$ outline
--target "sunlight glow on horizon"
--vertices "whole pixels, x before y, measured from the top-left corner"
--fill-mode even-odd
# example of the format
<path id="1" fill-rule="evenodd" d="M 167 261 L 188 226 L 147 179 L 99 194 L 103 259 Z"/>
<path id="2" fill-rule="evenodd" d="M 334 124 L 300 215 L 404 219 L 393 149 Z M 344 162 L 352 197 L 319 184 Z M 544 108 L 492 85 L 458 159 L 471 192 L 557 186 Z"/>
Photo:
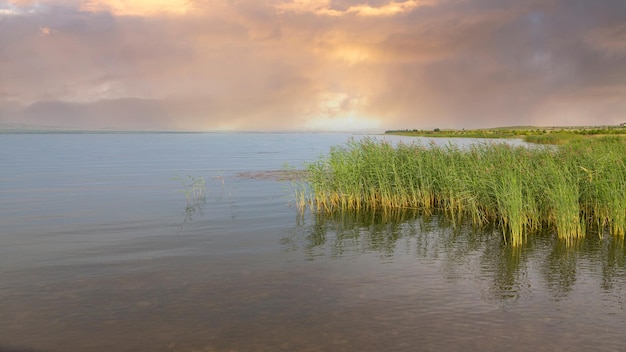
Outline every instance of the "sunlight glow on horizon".
<path id="1" fill-rule="evenodd" d="M 336 117 L 319 117 L 312 120 L 306 124 L 306 128 L 312 130 L 339 131 L 351 131 L 372 130 L 376 130 L 380 128 L 380 122 L 372 119 L 360 118 L 353 115 L 348 116 Z"/>

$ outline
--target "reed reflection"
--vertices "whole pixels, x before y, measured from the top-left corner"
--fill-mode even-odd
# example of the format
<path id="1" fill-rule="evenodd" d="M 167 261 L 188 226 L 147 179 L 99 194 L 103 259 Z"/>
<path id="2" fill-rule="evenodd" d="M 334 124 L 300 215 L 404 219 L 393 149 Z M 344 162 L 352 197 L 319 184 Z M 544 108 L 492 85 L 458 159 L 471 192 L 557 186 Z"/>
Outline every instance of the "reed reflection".
<path id="1" fill-rule="evenodd" d="M 602 243 L 601 249 L 602 255 L 599 259 L 602 261 L 602 268 L 603 288 L 606 290 L 610 290 L 622 288 L 618 285 L 626 279 L 626 251 L 623 237 L 612 237 Z"/>
<path id="2" fill-rule="evenodd" d="M 340 212 L 329 214 L 314 214 L 309 217 L 300 217 L 295 228 L 282 242 L 286 249 L 303 251 L 308 260 L 317 260 L 324 258 L 339 259 L 354 256 L 375 254 L 386 262 L 399 260 L 408 254 L 422 260 L 440 265 L 443 277 L 452 284 L 465 280 L 471 280 L 484 291 L 482 296 L 490 300 L 505 302 L 514 301 L 538 291 L 547 291 L 553 298 L 558 300 L 569 296 L 577 282 L 597 282 L 596 289 L 621 297 L 626 285 L 626 253 L 623 239 L 605 234 L 601 236 L 592 236 L 570 243 L 557 239 L 550 232 L 528 237 L 520 247 L 507 244 L 497 227 L 477 229 L 468 223 L 454 224 L 439 214 L 425 216 L 412 211 L 393 212 Z"/>
<path id="3" fill-rule="evenodd" d="M 587 250 L 595 250 L 589 246 L 584 246 L 585 242 L 580 240 L 568 245 L 555 240 L 551 245 L 551 249 L 545 258 L 541 267 L 541 270 L 548 288 L 552 293 L 554 298 L 559 299 L 568 296 L 577 280 L 577 268 L 580 254 Z"/>
<path id="4" fill-rule="evenodd" d="M 416 218 L 417 213 L 409 212 L 385 213 L 351 212 L 342 212 L 330 214 L 314 214 L 312 224 L 308 225 L 303 217 L 299 217 L 298 224 L 295 230 L 288 238 L 283 239 L 283 243 L 288 243 L 295 247 L 302 247 L 309 259 L 327 255 L 333 258 L 343 257 L 348 255 L 369 252 L 375 252 L 384 257 L 394 257 L 398 240 L 402 238 L 409 238 L 418 233 L 417 224 L 409 220 Z"/>

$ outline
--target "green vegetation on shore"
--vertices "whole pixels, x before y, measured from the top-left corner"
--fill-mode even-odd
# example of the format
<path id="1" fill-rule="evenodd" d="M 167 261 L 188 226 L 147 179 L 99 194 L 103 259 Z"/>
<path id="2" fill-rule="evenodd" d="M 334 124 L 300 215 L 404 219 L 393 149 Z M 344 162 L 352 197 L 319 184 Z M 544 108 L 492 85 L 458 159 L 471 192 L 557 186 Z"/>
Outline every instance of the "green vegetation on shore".
<path id="1" fill-rule="evenodd" d="M 449 129 L 419 130 L 415 129 L 411 130 L 389 130 L 384 133 L 386 134 L 410 136 L 459 138 L 520 138 L 527 142 L 542 144 L 564 144 L 570 140 L 580 138 L 584 136 L 604 136 L 608 135 L 615 136 L 626 136 L 626 126 L 619 125 L 617 126 L 599 126 L 577 127 L 540 127 L 528 126 L 476 129 L 461 130 Z"/>
<path id="2" fill-rule="evenodd" d="M 375 139 L 351 140 L 344 146 L 333 147 L 328 155 L 309 165 L 304 187 L 299 188 L 298 203 L 302 209 L 309 208 L 318 214 L 348 211 L 393 213 L 410 209 L 427 214 L 437 211 L 444 212 L 455 224 L 466 220 L 478 227 L 495 224 L 513 245 L 520 245 L 528 235 L 542 231 L 551 231 L 568 242 L 581 238 L 591 229 L 602 234 L 605 229 L 615 236 L 624 236 L 626 229 L 626 144 L 619 137 L 578 138 L 565 145 L 555 147 L 530 147 L 482 143 L 463 149 L 451 144 L 441 147 L 435 145 L 407 144 L 392 145 Z"/>

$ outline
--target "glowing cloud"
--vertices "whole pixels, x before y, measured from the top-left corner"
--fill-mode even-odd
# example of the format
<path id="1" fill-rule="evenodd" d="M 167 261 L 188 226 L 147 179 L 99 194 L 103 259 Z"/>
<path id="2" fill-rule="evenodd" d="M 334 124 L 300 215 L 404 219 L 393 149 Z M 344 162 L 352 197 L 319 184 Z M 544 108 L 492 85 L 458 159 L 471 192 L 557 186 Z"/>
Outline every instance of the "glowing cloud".
<path id="1" fill-rule="evenodd" d="M 332 57 L 346 61 L 348 64 L 352 65 L 368 60 L 371 56 L 367 49 L 351 46 L 346 45 L 338 48 L 331 53 L 331 57 Z"/>
<path id="2" fill-rule="evenodd" d="M 16 10 L 12 9 L 0 9 L 0 16 L 10 16 L 17 15 L 18 13 Z"/>
<path id="3" fill-rule="evenodd" d="M 28 0 L 9 0 L 7 3 L 3 4 L 0 3 L 0 16 L 11 16 L 22 15 L 34 12 L 39 6 L 36 2 Z"/>
<path id="4" fill-rule="evenodd" d="M 380 7 L 375 7 L 365 4 L 351 6 L 344 10 L 339 10 L 331 8 L 330 0 L 294 0 L 287 3 L 282 3 L 277 6 L 279 13 L 285 13 L 289 12 L 298 13 L 312 13 L 323 16 L 337 16 L 353 15 L 366 17 L 383 16 L 390 16 L 412 11 L 419 6 L 424 5 L 416 0 L 409 0 L 402 2 L 397 2 L 393 1 Z"/>
<path id="5" fill-rule="evenodd" d="M 150 16 L 160 14 L 165 14 L 184 15 L 193 7 L 189 0 L 135 0 L 131 1 L 119 0 L 89 0 L 81 5 L 80 10 L 90 12 L 110 12 L 118 16 Z"/>
<path id="6" fill-rule="evenodd" d="M 8 0 L 8 3 L 11 4 L 19 6 L 29 6 L 35 3 L 35 1 L 33 0 Z"/>
<path id="7" fill-rule="evenodd" d="M 45 36 L 47 36 L 51 34 L 51 29 L 48 27 L 41 27 L 40 30 L 40 35 Z"/>
<path id="8" fill-rule="evenodd" d="M 317 130 L 332 130 L 336 131 L 347 130 L 371 130 L 379 127 L 379 121 L 368 118 L 362 113 L 368 102 L 367 97 L 353 96 L 345 93 L 331 92 L 324 92 L 317 95 L 317 103 L 313 111 L 309 114 L 310 118 L 306 126 L 307 128 Z"/>
<path id="9" fill-rule="evenodd" d="M 348 8 L 347 13 L 354 13 L 360 16 L 390 16 L 406 12 L 409 12 L 419 6 L 418 1 L 406 1 L 401 3 L 397 3 L 392 1 L 392 2 L 388 4 L 381 7 L 374 7 L 367 5 L 359 5 Z"/>

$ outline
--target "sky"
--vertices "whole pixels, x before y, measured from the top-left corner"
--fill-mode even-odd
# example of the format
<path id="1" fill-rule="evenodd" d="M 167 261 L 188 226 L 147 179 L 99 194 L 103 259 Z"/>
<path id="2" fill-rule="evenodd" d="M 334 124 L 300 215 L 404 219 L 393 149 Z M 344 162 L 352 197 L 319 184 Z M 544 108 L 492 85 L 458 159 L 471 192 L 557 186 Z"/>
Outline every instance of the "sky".
<path id="1" fill-rule="evenodd" d="M 0 0 L 0 125 L 15 124 L 91 129 L 176 130 L 323 130 L 473 128 L 528 125 L 551 126 L 576 125 L 611 125 L 626 122 L 626 0 L 40 0 Z"/>

